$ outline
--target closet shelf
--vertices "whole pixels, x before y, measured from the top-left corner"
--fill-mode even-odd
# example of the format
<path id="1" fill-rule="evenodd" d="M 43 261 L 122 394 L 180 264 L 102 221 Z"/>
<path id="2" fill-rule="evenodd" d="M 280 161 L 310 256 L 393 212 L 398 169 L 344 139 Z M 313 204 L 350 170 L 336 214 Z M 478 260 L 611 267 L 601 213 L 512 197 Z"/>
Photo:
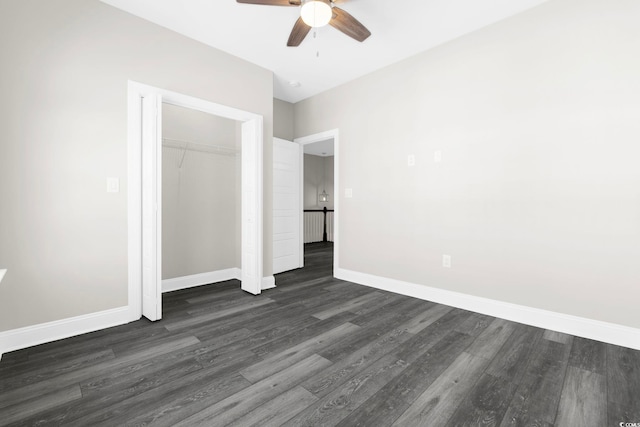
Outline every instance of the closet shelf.
<path id="1" fill-rule="evenodd" d="M 213 154 L 229 156 L 235 156 L 239 153 L 238 149 L 232 147 L 209 144 L 204 144 L 167 138 L 163 138 L 162 143 L 163 147 L 166 147 L 184 150 L 209 153 Z"/>

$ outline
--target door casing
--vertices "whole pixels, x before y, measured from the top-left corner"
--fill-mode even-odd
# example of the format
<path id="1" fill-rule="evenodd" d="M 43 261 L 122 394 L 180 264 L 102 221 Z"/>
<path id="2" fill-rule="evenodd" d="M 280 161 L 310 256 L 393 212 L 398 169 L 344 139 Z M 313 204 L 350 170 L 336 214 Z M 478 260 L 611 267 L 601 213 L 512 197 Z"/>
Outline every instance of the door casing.
<path id="1" fill-rule="evenodd" d="M 149 114 L 143 114 L 143 98 L 154 97 L 159 104 L 163 102 L 242 122 L 241 149 L 242 153 L 241 168 L 241 286 L 243 290 L 256 295 L 262 291 L 263 269 L 263 116 L 253 113 L 129 80 L 128 85 L 128 298 L 131 320 L 142 317 L 142 286 L 145 273 L 142 261 L 142 247 L 148 248 L 153 257 L 153 265 L 156 301 L 156 320 L 161 317 L 161 230 L 160 224 L 162 183 L 161 178 L 161 132 L 143 132 L 145 126 L 149 127 Z M 154 233 L 146 233 L 143 240 L 143 230 L 146 225 L 142 207 L 143 195 L 152 195 L 158 214 Z M 155 170 L 152 179 L 142 180 L 143 163 L 154 162 Z M 154 147 L 144 146 L 155 143 Z"/>
<path id="2" fill-rule="evenodd" d="M 334 277 L 339 268 L 339 227 L 340 223 L 339 218 L 340 191 L 339 168 L 339 129 L 334 129 L 294 139 L 294 141 L 302 146 L 313 143 L 333 139 L 334 145 L 334 224 L 333 235 L 334 239 L 333 270 Z M 300 265 L 304 266 L 304 214 L 303 210 L 304 190 L 304 147 L 302 147 L 300 157 L 300 173 L 301 177 L 300 192 L 301 207 L 300 212 L 300 250 L 301 256 Z"/>

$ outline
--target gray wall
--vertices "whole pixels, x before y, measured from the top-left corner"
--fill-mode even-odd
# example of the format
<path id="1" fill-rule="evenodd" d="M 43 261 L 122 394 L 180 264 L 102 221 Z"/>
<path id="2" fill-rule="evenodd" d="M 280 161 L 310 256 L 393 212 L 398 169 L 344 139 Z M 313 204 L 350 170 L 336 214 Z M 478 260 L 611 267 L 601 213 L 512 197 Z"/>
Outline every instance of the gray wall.
<path id="1" fill-rule="evenodd" d="M 236 231 L 240 224 L 240 212 L 236 207 L 241 196 L 239 192 L 240 169 L 236 163 L 240 154 L 237 146 L 236 121 L 181 107 L 163 104 L 163 137 L 170 146 L 163 147 L 162 190 L 162 278 L 166 279 L 226 269 L 240 266 L 237 250 L 241 243 Z M 212 146 L 223 148 L 219 150 L 211 150 Z"/>
<path id="2" fill-rule="evenodd" d="M 336 195 L 334 189 L 334 156 L 326 156 L 326 157 L 307 154 L 304 154 L 304 209 L 320 209 L 326 206 L 329 210 L 334 208 L 334 200 Z M 322 193 L 323 189 L 329 194 L 329 203 L 319 203 L 318 196 Z"/>
<path id="3" fill-rule="evenodd" d="M 127 305 L 127 79 L 132 80 L 264 115 L 264 174 L 265 180 L 264 229 L 265 275 L 271 275 L 272 220 L 271 189 L 273 85 L 271 72 L 120 11 L 96 0 L 23 0 L 0 2 L 0 88 L 3 98 L 0 110 L 0 268 L 9 268 L 0 288 L 0 331 L 62 319 Z M 108 176 L 120 177 L 121 192 L 106 193 L 106 180 Z"/>
<path id="4" fill-rule="evenodd" d="M 640 143 L 640 57 L 638 53 L 640 1 L 557 0 L 299 103 L 295 105 L 296 137 L 340 128 L 340 192 L 352 187 L 354 198 L 340 200 L 340 267 L 347 269 L 449 290 L 639 328 L 638 303 L 640 299 Z M 452 255 L 452 269 L 442 268 L 442 254 Z M 416 166 L 407 167 L 407 155 L 416 155 Z M 434 151 L 441 150 L 443 162 L 434 164 Z"/>
<path id="5" fill-rule="evenodd" d="M 279 138 L 291 141 L 294 139 L 294 104 L 274 98 L 273 103 L 273 136 Z"/>

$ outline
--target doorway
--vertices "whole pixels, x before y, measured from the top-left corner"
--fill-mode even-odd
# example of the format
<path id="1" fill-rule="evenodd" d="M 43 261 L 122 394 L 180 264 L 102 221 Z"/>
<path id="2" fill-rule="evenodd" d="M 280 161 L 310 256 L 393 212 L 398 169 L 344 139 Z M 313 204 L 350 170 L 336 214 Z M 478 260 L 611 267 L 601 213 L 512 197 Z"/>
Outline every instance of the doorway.
<path id="1" fill-rule="evenodd" d="M 151 320 L 159 320 L 162 316 L 162 229 L 162 104 L 165 103 L 198 111 L 241 122 L 241 289 L 256 295 L 262 291 L 263 263 L 263 151 L 263 118 L 259 115 L 225 106 L 201 99 L 135 82 L 128 81 L 128 220 L 129 309 L 132 320 L 145 316 Z"/>
<path id="2" fill-rule="evenodd" d="M 199 111 L 163 103 L 162 110 L 162 287 L 162 293 L 233 279 L 240 277 L 240 130 L 238 122 Z"/>
<path id="3" fill-rule="evenodd" d="M 332 231 L 333 239 L 333 269 L 334 277 L 339 268 L 339 204 L 340 200 L 339 193 L 340 189 L 339 180 L 339 133 L 337 129 L 319 133 L 295 139 L 294 141 L 302 146 L 303 152 L 307 152 L 304 147 L 311 147 L 316 146 L 320 155 L 324 152 L 328 153 L 326 144 L 331 144 L 333 151 L 333 194 L 327 194 L 326 188 L 317 190 L 319 194 L 313 194 L 309 197 L 317 198 L 322 195 L 319 191 L 323 191 L 332 199 L 333 211 L 333 226 Z M 301 213 L 300 228 L 300 253 L 304 255 L 304 237 L 305 233 L 304 226 L 304 208 Z M 305 186 L 304 171 L 301 175 L 301 201 L 305 198 L 304 190 Z M 320 201 L 319 205 L 327 206 L 321 202 Z"/>

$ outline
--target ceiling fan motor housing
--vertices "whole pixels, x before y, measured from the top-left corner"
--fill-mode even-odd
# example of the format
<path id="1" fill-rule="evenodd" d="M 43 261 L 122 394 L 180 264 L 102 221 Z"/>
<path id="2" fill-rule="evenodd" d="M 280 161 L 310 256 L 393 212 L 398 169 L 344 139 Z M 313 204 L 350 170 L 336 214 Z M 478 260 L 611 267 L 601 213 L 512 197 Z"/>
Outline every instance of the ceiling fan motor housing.
<path id="1" fill-rule="evenodd" d="M 316 28 L 324 26 L 328 24 L 332 17 L 331 0 L 303 0 L 301 10 L 301 16 L 303 20 L 308 26 Z"/>

